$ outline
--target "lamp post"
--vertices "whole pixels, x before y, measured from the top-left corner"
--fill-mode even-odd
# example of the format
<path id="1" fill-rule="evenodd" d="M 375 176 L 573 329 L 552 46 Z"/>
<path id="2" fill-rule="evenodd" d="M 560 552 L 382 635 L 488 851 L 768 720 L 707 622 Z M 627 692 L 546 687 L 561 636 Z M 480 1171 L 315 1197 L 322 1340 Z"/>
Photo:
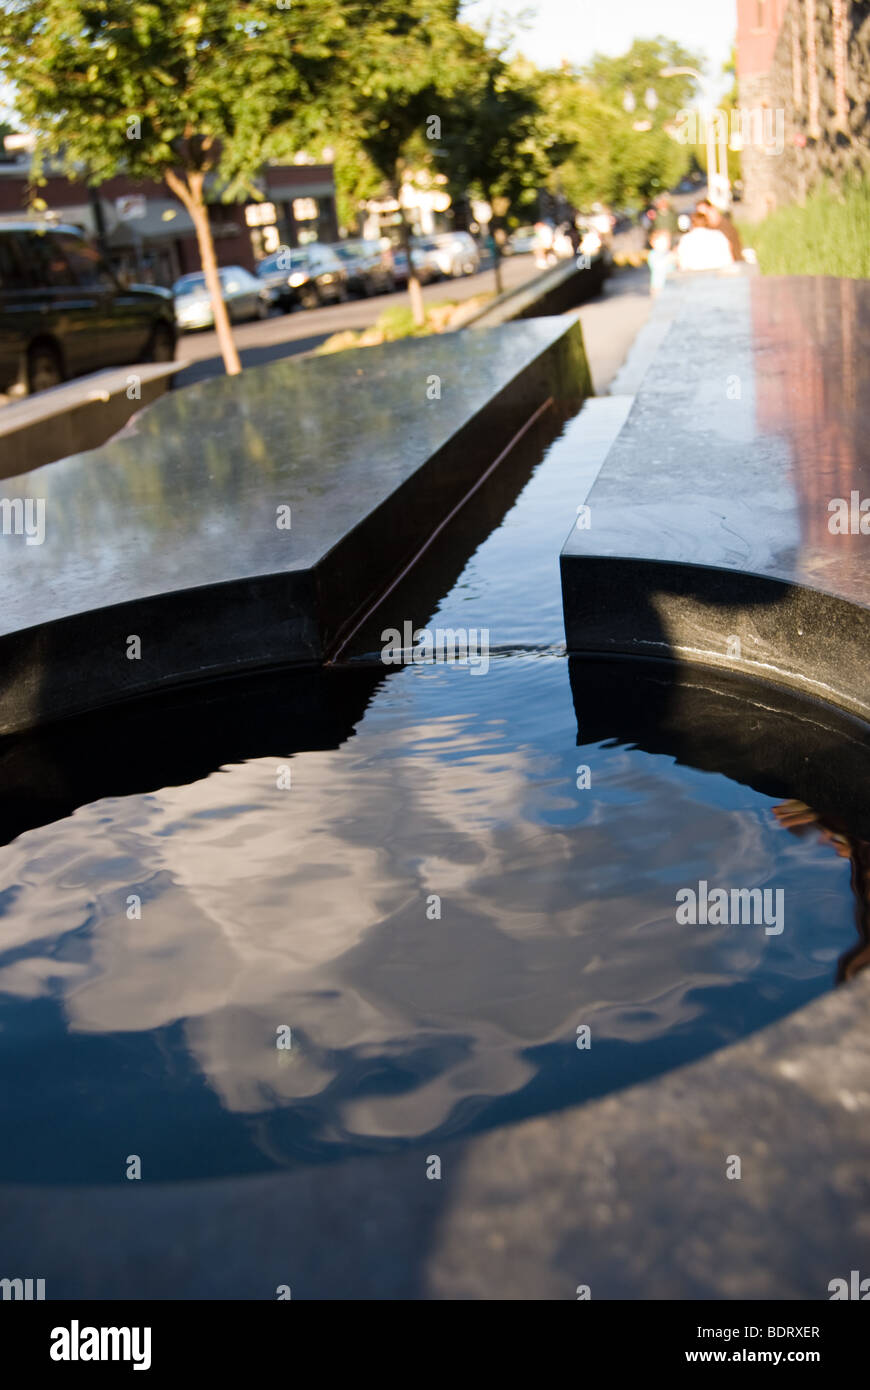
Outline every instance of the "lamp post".
<path id="1" fill-rule="evenodd" d="M 692 67 L 684 66 L 662 68 L 661 77 L 691 76 L 704 94 L 704 111 L 707 157 L 707 195 L 712 201 L 714 197 L 714 181 L 724 200 L 726 208 L 730 201 L 730 185 L 727 168 L 727 149 L 723 139 L 721 151 L 722 169 L 718 168 L 715 132 L 711 118 L 715 109 L 709 90 L 707 81 L 702 74 Z"/>

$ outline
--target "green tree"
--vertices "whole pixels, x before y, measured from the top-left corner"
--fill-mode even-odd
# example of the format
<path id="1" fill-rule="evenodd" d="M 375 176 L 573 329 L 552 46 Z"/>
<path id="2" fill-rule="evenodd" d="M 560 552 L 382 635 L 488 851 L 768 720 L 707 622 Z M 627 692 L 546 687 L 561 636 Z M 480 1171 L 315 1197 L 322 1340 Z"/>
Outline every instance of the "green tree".
<path id="1" fill-rule="evenodd" d="M 638 206 L 677 181 L 690 165 L 690 151 L 671 136 L 675 114 L 690 102 L 693 80 L 684 76 L 664 78 L 660 74 L 665 67 L 696 66 L 699 59 L 674 42 L 660 36 L 653 40 L 636 40 L 625 55 L 597 55 L 578 74 L 568 68 L 539 75 L 539 99 L 542 112 L 538 136 L 551 161 L 550 187 L 558 188 L 577 206 L 600 200 L 616 206 Z"/>
<path id="2" fill-rule="evenodd" d="M 342 228 L 355 231 L 361 214 L 368 202 L 383 192 L 383 177 L 360 148 L 358 142 L 346 136 L 343 131 L 330 133 L 329 143 L 334 153 L 334 173 L 337 219 Z"/>
<path id="3" fill-rule="evenodd" d="M 484 35 L 467 34 L 467 75 L 448 108 L 443 142 L 447 157 L 446 168 L 456 193 L 478 193 L 490 206 L 494 214 L 490 223 L 497 293 L 502 292 L 501 261 L 501 235 L 506 214 L 522 195 L 536 189 L 547 173 L 547 162 L 535 138 L 540 107 L 532 83 L 520 67 L 506 62 L 503 49 L 488 47 Z"/>
<path id="4" fill-rule="evenodd" d="M 435 169 L 441 126 L 452 98 L 467 71 L 463 27 L 458 24 L 460 0 L 380 0 L 369 9 L 370 21 L 359 28 L 347 53 L 347 64 L 324 122 L 324 129 L 341 129 L 346 157 L 356 148 L 400 207 L 400 238 L 408 257 L 410 301 L 416 325 L 424 322 L 421 286 L 411 258 L 411 229 L 401 198 L 404 179 L 416 171 Z"/>
<path id="5" fill-rule="evenodd" d="M 84 167 L 92 184 L 122 172 L 137 180 L 164 181 L 186 208 L 193 222 L 227 373 L 239 372 L 240 365 L 221 292 L 206 200 L 258 196 L 253 181 L 263 162 L 289 153 L 294 117 L 302 107 L 325 103 L 341 55 L 345 71 L 350 18 L 359 24 L 364 7 L 341 0 L 294 0 L 285 7 L 273 0 L 33 0 L 7 0 L 0 14 L 0 52 L 21 119 L 38 135 L 36 178 L 41 153 L 62 158 L 71 173 Z"/>

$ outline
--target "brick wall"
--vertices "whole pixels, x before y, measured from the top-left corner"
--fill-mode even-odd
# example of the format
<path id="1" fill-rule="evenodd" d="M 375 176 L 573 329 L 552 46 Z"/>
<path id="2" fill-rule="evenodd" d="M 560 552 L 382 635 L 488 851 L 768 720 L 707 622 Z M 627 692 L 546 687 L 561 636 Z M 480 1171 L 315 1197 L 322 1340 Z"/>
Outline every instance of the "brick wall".
<path id="1" fill-rule="evenodd" d="M 762 106 L 783 114 L 783 152 L 769 154 L 754 146 L 743 150 L 744 214 L 754 220 L 779 205 L 804 199 L 826 176 L 841 182 L 853 173 L 870 174 L 870 4 L 865 0 L 788 0 L 769 71 L 740 76 L 740 107 Z"/>

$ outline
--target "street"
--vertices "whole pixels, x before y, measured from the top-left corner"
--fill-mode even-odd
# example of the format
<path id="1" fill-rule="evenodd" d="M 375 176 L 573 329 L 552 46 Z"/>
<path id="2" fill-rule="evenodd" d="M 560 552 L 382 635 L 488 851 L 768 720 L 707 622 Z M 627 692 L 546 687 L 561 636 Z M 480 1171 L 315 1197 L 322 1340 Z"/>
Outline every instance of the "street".
<path id="1" fill-rule="evenodd" d="M 295 310 L 289 314 L 275 313 L 270 319 L 235 325 L 234 333 L 243 367 L 257 366 L 284 357 L 313 350 L 334 333 L 347 329 L 360 330 L 370 326 L 387 307 L 408 303 L 407 290 L 310 310 Z M 214 330 L 181 335 L 177 348 L 177 357 L 192 364 L 176 376 L 176 386 L 181 387 L 224 373 Z M 478 294 L 494 291 L 494 274 L 490 268 L 470 276 L 433 283 L 423 288 L 423 299 L 430 303 L 464 300 Z M 517 287 L 541 272 L 531 253 L 504 259 L 501 265 L 505 291 Z"/>
<path id="2" fill-rule="evenodd" d="M 334 333 L 347 329 L 360 330 L 372 324 L 388 305 L 407 303 L 406 290 L 288 314 L 275 314 L 268 319 L 238 325 L 233 329 L 244 368 L 313 350 Z M 617 270 L 606 283 L 602 295 L 578 309 L 596 393 L 604 394 L 649 311 L 648 272 L 643 268 Z M 174 378 L 177 389 L 224 373 L 215 333 L 211 330 L 181 336 L 177 350 L 178 358 L 191 363 Z M 493 272 L 489 268 L 471 276 L 434 283 L 423 288 L 423 299 L 431 303 L 466 299 L 493 288 Z M 503 278 L 506 291 L 524 283 L 541 273 L 531 255 L 520 255 L 503 260 Z"/>

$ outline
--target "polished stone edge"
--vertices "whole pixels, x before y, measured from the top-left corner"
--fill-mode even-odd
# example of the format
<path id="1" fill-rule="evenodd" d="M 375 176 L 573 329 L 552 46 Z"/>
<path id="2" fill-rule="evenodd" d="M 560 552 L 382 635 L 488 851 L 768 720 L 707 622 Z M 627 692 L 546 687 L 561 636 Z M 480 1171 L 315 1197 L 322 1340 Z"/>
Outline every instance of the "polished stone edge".
<path id="1" fill-rule="evenodd" d="M 564 313 L 582 304 L 599 292 L 609 272 L 609 266 L 603 257 L 597 257 L 588 270 L 579 268 L 574 259 L 544 271 L 532 280 L 503 293 L 459 324 L 460 328 L 490 327 L 526 318 L 551 316 Z"/>
<path id="2" fill-rule="evenodd" d="M 780 801 L 785 794 L 808 805 L 824 822 L 870 844 L 870 805 L 865 792 L 870 779 L 870 725 L 832 703 L 742 672 L 698 663 L 585 653 L 569 657 L 569 673 L 578 731 L 578 742 L 591 750 L 611 739 L 618 728 L 621 743 L 703 772 L 717 774 Z"/>
<path id="3" fill-rule="evenodd" d="M 319 637 L 315 620 L 316 588 L 310 571 L 235 581 L 106 607 L 0 637 L 0 668 L 4 672 L 0 699 L 0 736 L 199 680 L 205 680 L 244 669 L 253 671 L 292 660 L 303 665 L 319 660 Z M 142 657 L 127 659 L 128 637 L 141 638 Z"/>
<path id="4" fill-rule="evenodd" d="M 7 1268 L 46 1277 L 46 1298 L 274 1300 L 278 1284 L 290 1285 L 293 1299 L 575 1300 L 578 1284 L 589 1285 L 593 1299 L 826 1300 L 829 1282 L 867 1264 L 866 1212 L 870 1203 L 869 972 L 771 1026 L 698 1062 L 598 1101 L 439 1146 L 442 1180 L 426 1181 L 427 1145 L 399 1155 L 359 1158 L 278 1175 L 165 1185 L 119 1181 L 114 1187 L 50 1189 L 15 1185 L 0 1186 L 0 1225 Z M 741 1180 L 727 1179 L 726 1165 L 733 1154 L 741 1158 Z"/>
<path id="5" fill-rule="evenodd" d="M 544 408 L 575 409 L 592 390 L 579 324 L 567 317 L 544 348 L 531 352 L 525 366 L 479 410 L 458 424 L 451 438 L 309 569 L 236 579 L 157 595 L 66 617 L 0 637 L 0 736 L 179 685 L 278 665 L 322 663 L 469 492 L 485 472 Z M 127 637 L 142 637 L 142 658 L 127 660 Z"/>
<path id="6" fill-rule="evenodd" d="M 91 450 L 103 445 L 128 424 L 132 417 L 160 398 L 171 387 L 173 378 L 188 364 L 184 360 L 167 363 L 146 363 L 108 369 L 79 378 L 21 401 L 8 404 L 0 410 L 0 478 L 18 476 L 70 455 Z M 138 377 L 140 396 L 131 400 L 127 394 L 131 376 Z"/>
<path id="7" fill-rule="evenodd" d="M 560 558 L 567 646 L 570 653 L 590 652 L 663 658 L 723 668 L 798 690 L 870 721 L 870 683 L 867 676 L 870 647 L 870 610 L 824 591 L 758 574 L 683 563 L 572 553 L 570 539 Z"/>
<path id="8" fill-rule="evenodd" d="M 413 562 L 426 542 L 504 452 L 510 449 L 550 401 L 560 409 L 576 409 L 592 391 L 580 324 L 566 317 L 563 332 L 496 395 L 444 447 L 435 453 L 361 525 L 350 531 L 315 570 L 319 599 L 319 620 L 322 636 L 321 655 L 332 656 L 360 618 L 370 609 L 396 575 Z"/>
<path id="9" fill-rule="evenodd" d="M 594 523 L 588 530 L 572 530 L 562 551 L 563 604 L 569 651 L 664 656 L 679 661 L 719 666 L 801 690 L 868 720 L 870 713 L 870 606 L 855 566 L 833 553 L 812 553 L 802 572 L 783 536 L 801 534 L 800 501 L 779 469 L 775 430 L 769 426 L 763 456 L 740 435 L 725 470 L 722 438 L 711 441 L 708 467 L 701 434 L 686 425 L 719 377 L 758 361 L 762 411 L 765 391 L 775 403 L 784 387 L 776 369 L 777 315 L 767 301 L 792 289 L 795 303 L 805 308 L 803 281 L 756 282 L 767 287 L 767 299 L 739 277 L 700 276 L 666 286 L 613 388 L 638 391 L 635 406 L 600 475 L 590 500 Z M 670 461 L 659 479 L 645 461 L 659 452 Z M 761 519 L 752 522 L 758 488 L 770 486 L 770 495 L 760 503 Z M 767 317 L 756 324 L 752 310 L 757 301 L 768 303 Z M 823 282 L 825 300 L 844 283 Z M 860 343 L 853 339 L 856 371 L 860 366 Z"/>

